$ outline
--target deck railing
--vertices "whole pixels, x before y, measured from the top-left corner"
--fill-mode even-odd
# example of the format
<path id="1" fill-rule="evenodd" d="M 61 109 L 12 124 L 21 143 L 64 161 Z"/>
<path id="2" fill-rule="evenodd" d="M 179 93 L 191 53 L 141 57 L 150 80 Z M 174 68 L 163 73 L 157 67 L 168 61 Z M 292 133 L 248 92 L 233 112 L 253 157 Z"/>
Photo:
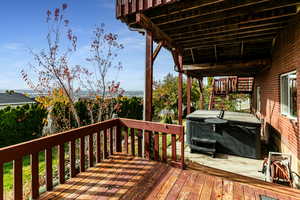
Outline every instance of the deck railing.
<path id="1" fill-rule="evenodd" d="M 116 12 L 117 18 L 141 11 L 154 7 L 169 3 L 175 2 L 177 0 L 116 0 Z"/>
<path id="2" fill-rule="evenodd" d="M 253 87 L 254 79 L 251 77 L 228 77 L 226 78 L 222 78 L 214 79 L 213 86 L 214 91 L 215 95 L 226 95 L 230 93 L 250 93 L 253 91 Z"/>
<path id="3" fill-rule="evenodd" d="M 53 165 L 52 156 L 54 147 L 58 147 L 58 178 L 60 185 L 66 182 L 66 159 L 65 152 L 68 148 L 70 177 L 75 177 L 78 173 L 86 170 L 86 160 L 88 160 L 88 166 L 91 167 L 115 152 L 121 152 L 124 146 L 124 152 L 129 153 L 129 136 L 131 139 L 131 143 L 130 147 L 132 156 L 142 156 L 143 150 L 146 158 L 168 162 L 167 151 L 167 134 L 171 135 L 172 139 L 171 164 L 184 168 L 184 128 L 181 126 L 134 120 L 121 119 L 114 119 L 98 123 L 75 129 L 23 143 L 3 148 L 0 149 L 0 200 L 4 199 L 3 181 L 4 173 L 3 167 L 5 163 L 13 161 L 13 170 L 14 184 L 13 188 L 14 194 L 14 199 L 18 200 L 23 198 L 23 157 L 29 155 L 31 159 L 31 195 L 32 199 L 39 199 L 39 152 L 45 152 L 45 183 L 47 192 L 53 190 Z M 180 159 L 178 160 L 176 149 L 176 144 L 178 138 L 181 143 Z M 162 138 L 161 155 L 160 157 L 159 139 L 160 135 Z M 152 132 L 154 135 L 154 145 L 152 146 L 150 142 Z M 145 134 L 144 151 L 142 143 L 142 134 Z M 135 140 L 137 137 L 137 148 Z M 76 166 L 79 160 L 79 167 Z M 84 147 L 88 144 L 88 148 Z"/>

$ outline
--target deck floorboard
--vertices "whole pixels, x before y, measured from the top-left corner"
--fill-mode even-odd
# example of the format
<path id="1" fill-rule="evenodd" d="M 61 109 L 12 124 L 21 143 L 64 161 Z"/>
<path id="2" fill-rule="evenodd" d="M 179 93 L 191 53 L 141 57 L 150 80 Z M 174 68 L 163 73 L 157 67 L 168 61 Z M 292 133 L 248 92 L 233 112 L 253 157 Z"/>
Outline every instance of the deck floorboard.
<path id="1" fill-rule="evenodd" d="M 68 180 L 65 184 L 59 185 L 52 191 L 42 194 L 40 199 L 54 200 L 57 199 L 72 199 L 83 200 L 91 199 L 95 200 L 110 199 L 155 199 L 159 200 L 164 199 L 186 199 L 190 200 L 197 199 L 225 200 L 229 199 L 254 200 L 259 200 L 260 195 L 264 195 L 282 200 L 300 199 L 300 191 L 286 187 L 257 180 L 247 177 L 193 163 L 189 163 L 187 171 L 172 167 L 165 163 L 147 160 L 122 154 L 117 154 L 89 169 Z"/>

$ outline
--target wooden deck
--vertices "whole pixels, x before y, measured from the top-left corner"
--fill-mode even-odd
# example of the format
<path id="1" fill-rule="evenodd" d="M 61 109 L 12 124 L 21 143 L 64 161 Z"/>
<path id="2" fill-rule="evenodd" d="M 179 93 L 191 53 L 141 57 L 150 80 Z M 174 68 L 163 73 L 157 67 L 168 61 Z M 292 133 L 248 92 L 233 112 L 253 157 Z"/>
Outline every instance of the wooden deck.
<path id="1" fill-rule="evenodd" d="M 150 161 L 140 158 L 129 156 L 122 154 L 112 156 L 108 159 L 67 181 L 65 184 L 59 185 L 52 191 L 43 194 L 40 198 L 49 200 L 60 199 L 126 199 L 208 199 L 240 199 L 244 200 L 251 199 L 260 200 L 259 195 L 266 195 L 277 199 L 288 200 L 300 199 L 300 191 L 246 177 L 196 164 L 190 164 L 187 170 L 172 167 L 168 164 L 155 161 Z"/>

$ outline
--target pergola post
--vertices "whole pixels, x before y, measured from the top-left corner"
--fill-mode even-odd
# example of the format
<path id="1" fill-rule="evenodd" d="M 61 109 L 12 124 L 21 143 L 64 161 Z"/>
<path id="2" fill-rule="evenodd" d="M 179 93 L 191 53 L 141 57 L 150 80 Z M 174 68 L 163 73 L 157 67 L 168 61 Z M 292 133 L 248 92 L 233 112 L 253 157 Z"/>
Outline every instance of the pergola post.
<path id="1" fill-rule="evenodd" d="M 190 76 L 188 74 L 187 76 L 187 92 L 186 90 L 187 94 L 186 92 L 187 96 L 187 115 L 191 113 L 191 94 L 192 80 Z"/>
<path id="2" fill-rule="evenodd" d="M 179 50 L 178 55 L 178 66 L 179 70 L 177 71 L 179 71 L 178 78 L 178 124 L 181 125 L 182 125 L 182 95 L 183 91 L 182 87 L 183 83 L 183 76 L 182 72 L 183 66 L 183 59 L 182 54 Z"/>
<path id="3" fill-rule="evenodd" d="M 153 37 L 152 32 L 148 31 L 147 30 L 146 37 L 146 60 L 145 81 L 145 105 L 144 119 L 147 121 L 152 121 L 152 112 L 153 114 L 152 107 L 152 103 L 153 83 Z M 150 160 L 150 143 L 151 133 L 147 131 L 145 131 L 144 137 L 144 143 L 145 157 Z"/>

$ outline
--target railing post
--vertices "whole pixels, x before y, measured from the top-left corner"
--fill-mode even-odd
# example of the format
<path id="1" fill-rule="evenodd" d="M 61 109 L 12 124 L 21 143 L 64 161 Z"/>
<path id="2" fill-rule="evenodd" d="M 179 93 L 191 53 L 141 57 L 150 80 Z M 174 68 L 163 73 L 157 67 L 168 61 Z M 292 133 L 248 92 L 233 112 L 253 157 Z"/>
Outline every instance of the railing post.
<path id="1" fill-rule="evenodd" d="M 167 162 L 167 135 L 166 133 L 162 133 L 162 160 L 165 162 Z"/>
<path id="2" fill-rule="evenodd" d="M 154 160 L 158 161 L 159 159 L 159 134 L 160 133 L 156 132 L 154 134 Z"/>
<path id="3" fill-rule="evenodd" d="M 134 157 L 135 155 L 135 132 L 133 128 L 130 128 L 131 143 L 131 153 Z"/>
<path id="4" fill-rule="evenodd" d="M 150 142 L 151 132 L 149 131 L 145 131 L 144 134 L 144 145 L 145 155 L 144 155 L 146 159 L 150 159 L 150 154 L 151 156 L 150 149 Z"/>
<path id="5" fill-rule="evenodd" d="M 185 167 L 185 158 L 184 154 L 185 150 L 184 147 L 185 149 L 185 132 L 183 127 L 182 127 L 181 142 L 181 168 L 184 169 Z"/>
<path id="6" fill-rule="evenodd" d="M 47 191 L 51 191 L 53 188 L 53 182 L 52 165 L 52 148 L 50 147 L 46 149 L 46 154 L 45 152 L 46 156 L 46 187 Z"/>
<path id="7" fill-rule="evenodd" d="M 80 172 L 84 172 L 85 170 L 85 137 L 81 137 L 80 140 Z"/>
<path id="8" fill-rule="evenodd" d="M 108 139 L 107 135 L 108 133 L 106 128 L 103 132 L 104 136 L 103 135 L 104 145 L 103 149 L 104 153 L 104 158 L 106 159 L 108 156 L 108 152 L 107 139 L 108 141 L 107 137 Z"/>
<path id="9" fill-rule="evenodd" d="M 19 159 L 14 160 L 13 164 L 14 166 L 14 199 L 16 200 L 23 199 L 23 189 L 22 174 L 23 170 L 22 169 L 22 158 L 17 158 Z"/>
<path id="10" fill-rule="evenodd" d="M 129 129 L 130 128 L 126 127 L 125 135 L 124 140 L 125 138 L 125 151 L 127 155 L 129 152 L 128 143 Z"/>
<path id="11" fill-rule="evenodd" d="M 143 132 L 140 128 L 138 131 L 138 156 L 141 157 L 142 157 L 142 134 Z"/>
<path id="12" fill-rule="evenodd" d="M 101 142 L 100 131 L 98 131 L 97 134 L 96 138 L 97 136 L 96 147 L 96 162 L 99 163 L 101 162 Z"/>
<path id="13" fill-rule="evenodd" d="M 110 151 L 110 155 L 113 155 L 113 142 L 114 144 L 113 139 L 113 132 L 114 128 L 110 128 L 109 131 L 109 138 L 110 144 L 109 142 Z"/>
<path id="14" fill-rule="evenodd" d="M 116 152 L 122 152 L 122 140 L 121 127 L 118 125 L 116 128 Z"/>
<path id="15" fill-rule="evenodd" d="M 75 177 L 77 172 L 76 171 L 75 165 L 76 161 L 76 155 L 75 151 L 76 147 L 76 140 L 72 140 L 70 143 L 70 165 L 71 177 Z"/>
<path id="16" fill-rule="evenodd" d="M 64 144 L 60 144 L 58 148 L 59 148 L 58 157 L 59 155 L 59 180 L 60 184 L 66 183 L 65 182 L 65 155 Z"/>
<path id="17" fill-rule="evenodd" d="M 39 164 L 38 153 L 33 153 L 31 156 L 31 187 L 32 199 L 38 199 L 39 197 Z"/>
<path id="18" fill-rule="evenodd" d="M 89 163 L 89 167 L 93 167 L 94 160 L 93 157 L 94 156 L 93 153 L 93 134 L 92 134 L 88 136 L 88 149 L 89 153 L 88 155 Z"/>

